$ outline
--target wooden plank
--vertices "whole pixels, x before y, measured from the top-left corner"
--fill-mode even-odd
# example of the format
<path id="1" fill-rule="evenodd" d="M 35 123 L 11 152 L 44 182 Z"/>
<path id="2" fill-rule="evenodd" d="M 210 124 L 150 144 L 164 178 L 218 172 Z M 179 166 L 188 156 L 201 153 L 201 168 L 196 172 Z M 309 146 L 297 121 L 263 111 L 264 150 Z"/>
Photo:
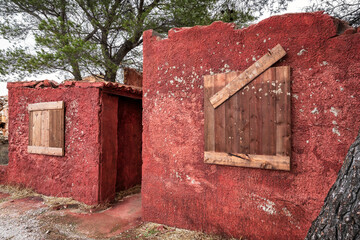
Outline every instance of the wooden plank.
<path id="1" fill-rule="evenodd" d="M 64 102 L 62 101 L 57 101 L 55 102 L 45 102 L 30 104 L 28 106 L 28 111 L 37 111 L 53 109 L 63 109 L 64 107 Z"/>
<path id="2" fill-rule="evenodd" d="M 268 68 L 284 56 L 286 55 L 285 50 L 278 44 L 266 54 L 257 61 L 228 84 L 220 90 L 215 93 L 210 99 L 210 101 L 214 108 L 216 108 L 219 106 L 230 97 L 250 82 Z"/>
<path id="3" fill-rule="evenodd" d="M 30 146 L 33 145 L 33 132 L 34 128 L 33 117 L 34 112 L 29 112 L 29 137 L 28 141 Z"/>
<path id="4" fill-rule="evenodd" d="M 33 146 L 41 146 L 41 111 L 34 111 L 32 117 L 33 124 L 32 133 L 32 140 Z"/>
<path id="5" fill-rule="evenodd" d="M 236 137 L 237 122 L 238 122 L 239 117 L 237 105 L 238 104 L 237 95 L 238 94 L 235 94 L 226 101 L 225 106 L 225 130 L 226 148 L 226 152 L 238 152 L 239 138 Z M 226 84 L 230 82 L 233 79 L 241 73 L 239 72 L 230 72 L 225 75 L 225 80 Z M 213 108 L 212 106 L 209 107 Z"/>
<path id="6" fill-rule="evenodd" d="M 249 133 L 249 153 L 252 154 L 260 154 L 259 149 L 258 151 L 259 141 L 259 137 L 261 129 L 259 129 L 259 126 L 261 121 L 261 117 L 259 113 L 259 105 L 257 93 L 259 86 L 258 82 L 261 80 L 261 76 L 257 77 L 250 85 L 249 83 L 249 118 L 250 116 L 249 122 L 250 120 L 249 126 L 250 124 Z"/>
<path id="7" fill-rule="evenodd" d="M 49 120 L 49 125 L 50 133 L 49 131 L 50 141 L 50 147 L 63 147 L 64 135 L 64 127 L 63 129 L 64 121 L 64 114 L 63 116 L 64 111 L 63 109 L 60 109 L 56 110 L 49 110 L 50 115 Z"/>
<path id="8" fill-rule="evenodd" d="M 226 151 L 225 130 L 225 105 L 223 105 L 216 109 L 215 110 L 215 151 L 218 152 L 224 152 Z M 224 87 L 226 83 L 225 80 L 225 75 L 227 74 L 216 74 L 214 80 L 214 90 L 215 92 L 219 90 Z"/>
<path id="9" fill-rule="evenodd" d="M 242 89 L 238 94 L 238 98 L 239 118 L 239 140 L 238 153 L 250 154 L 250 107 L 249 103 L 251 95 L 250 87 L 248 87 L 252 84 L 249 84 L 249 85 Z"/>
<path id="10" fill-rule="evenodd" d="M 291 132 L 291 105 L 290 99 L 291 95 L 290 90 L 290 66 L 284 66 L 282 67 L 276 67 L 276 91 L 275 89 L 276 96 L 276 154 L 281 155 L 290 156 L 291 152 L 291 138 L 290 140 Z"/>
<path id="11" fill-rule="evenodd" d="M 44 147 L 40 146 L 28 146 L 28 153 L 37 154 L 51 155 L 56 156 L 63 156 L 64 154 L 63 148 Z"/>
<path id="12" fill-rule="evenodd" d="M 212 106 L 208 98 L 214 94 L 214 79 L 215 79 L 214 75 L 207 75 L 205 76 L 204 77 L 204 129 L 205 151 L 215 151 L 215 115 L 214 117 L 215 110 Z"/>
<path id="13" fill-rule="evenodd" d="M 275 92 L 274 94 L 275 86 L 275 68 L 270 68 L 263 73 L 262 84 L 261 90 L 259 93 L 262 101 L 261 101 L 262 131 L 261 141 L 262 143 L 262 150 L 261 154 L 266 155 L 276 155 L 276 141 L 275 134 L 276 136 L 275 127 Z"/>
<path id="14" fill-rule="evenodd" d="M 41 135 L 40 146 L 47 147 L 49 147 L 49 112 L 48 110 L 39 111 L 41 112 L 41 128 L 40 133 Z"/>
<path id="15" fill-rule="evenodd" d="M 234 154 L 215 152 L 204 152 L 204 163 L 223 165 L 256 168 L 290 171 L 290 157 L 286 156 L 280 156 L 258 155 L 238 154 Z"/>

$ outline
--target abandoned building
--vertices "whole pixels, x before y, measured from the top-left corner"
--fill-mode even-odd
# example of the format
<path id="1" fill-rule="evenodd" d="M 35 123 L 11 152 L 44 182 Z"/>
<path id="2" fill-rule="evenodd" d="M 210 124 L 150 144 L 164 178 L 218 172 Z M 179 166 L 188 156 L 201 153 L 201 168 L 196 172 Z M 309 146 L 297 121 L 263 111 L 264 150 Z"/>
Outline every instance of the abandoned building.
<path id="1" fill-rule="evenodd" d="M 116 192 L 127 189 L 141 183 L 141 137 L 142 127 L 141 122 L 142 108 L 141 104 L 142 92 L 141 88 L 116 83 L 94 82 L 80 82 L 66 81 L 60 85 L 47 80 L 43 81 L 8 83 L 10 104 L 9 149 L 9 165 L 1 166 L 4 180 L 8 183 L 24 185 L 44 194 L 62 197 L 71 197 L 82 202 L 93 205 L 113 199 Z"/>
<path id="2" fill-rule="evenodd" d="M 101 82 L 68 82 L 58 85 L 48 81 L 8 83 L 9 95 L 9 166 L 0 166 L 0 183 L 21 184 L 34 188 L 38 192 L 54 196 L 72 197 L 88 204 L 96 204 L 112 199 L 116 191 L 128 188 L 141 182 L 143 220 L 189 229 L 252 239 L 303 239 L 320 210 L 327 192 L 335 180 L 346 153 L 360 126 L 360 51 L 360 31 L 339 20 L 319 12 L 274 16 L 244 29 L 237 29 L 234 24 L 219 22 L 206 26 L 172 29 L 164 40 L 151 30 L 143 33 L 143 76 L 127 72 L 129 76 L 143 77 L 143 81 L 134 86 Z"/>

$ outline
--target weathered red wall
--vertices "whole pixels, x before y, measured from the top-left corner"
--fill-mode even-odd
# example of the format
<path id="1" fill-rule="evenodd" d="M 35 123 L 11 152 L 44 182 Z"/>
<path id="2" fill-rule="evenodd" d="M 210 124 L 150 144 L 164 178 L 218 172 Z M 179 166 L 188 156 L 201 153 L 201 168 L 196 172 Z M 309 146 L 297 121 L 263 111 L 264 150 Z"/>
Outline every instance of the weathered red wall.
<path id="1" fill-rule="evenodd" d="M 127 189 L 141 183 L 141 179 L 142 159 L 141 155 L 142 143 L 142 100 L 119 97 L 118 112 L 118 156 L 117 169 L 116 190 L 119 191 Z"/>
<path id="2" fill-rule="evenodd" d="M 143 78 L 142 73 L 134 69 L 130 68 L 124 68 L 124 84 L 129 85 L 135 86 L 142 87 L 142 80 Z"/>
<path id="3" fill-rule="evenodd" d="M 142 199 L 144 220 L 158 222 L 185 228 L 221 233 L 233 236 L 244 236 L 251 239 L 303 239 L 321 207 L 324 199 L 340 168 L 346 153 L 360 126 L 360 80 L 360 33 L 353 29 L 344 27 L 339 21 L 321 13 L 308 13 L 272 17 L 245 29 L 236 29 L 234 25 L 217 22 L 209 26 L 177 29 L 170 30 L 167 39 L 161 39 L 150 31 L 144 32 L 143 131 L 143 166 Z M 287 65 L 291 66 L 292 89 L 292 155 L 290 172 L 254 169 L 226 166 L 208 165 L 203 163 L 204 142 L 203 75 L 231 71 L 243 71 L 279 42 L 288 53 L 276 66 Z"/>
<path id="4" fill-rule="evenodd" d="M 20 184 L 34 189 L 38 192 L 48 195 L 63 197 L 72 197 L 77 200 L 90 204 L 98 204 L 100 144 L 99 137 L 100 128 L 99 124 L 100 102 L 99 88 L 79 88 L 75 87 L 67 88 L 41 88 L 9 87 L 9 163 L 7 169 L 7 182 L 11 184 Z M 28 122 L 29 116 L 27 108 L 28 104 L 32 103 L 54 101 L 60 101 L 61 99 L 65 104 L 65 156 L 61 157 L 33 154 L 27 154 L 28 138 Z"/>
<path id="5" fill-rule="evenodd" d="M 100 120 L 101 129 L 100 133 L 101 135 L 101 146 L 100 175 L 100 202 L 105 202 L 114 199 L 115 195 L 116 180 L 117 168 L 118 146 L 117 136 L 118 134 L 118 115 L 117 111 L 118 105 L 118 96 L 103 93 L 101 96 L 101 115 Z"/>

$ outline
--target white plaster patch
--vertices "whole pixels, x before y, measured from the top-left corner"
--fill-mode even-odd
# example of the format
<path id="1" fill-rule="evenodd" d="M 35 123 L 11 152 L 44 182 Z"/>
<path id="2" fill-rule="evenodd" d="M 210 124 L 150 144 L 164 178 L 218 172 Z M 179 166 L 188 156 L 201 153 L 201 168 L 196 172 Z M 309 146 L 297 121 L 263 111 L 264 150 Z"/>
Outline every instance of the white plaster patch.
<path id="1" fill-rule="evenodd" d="M 306 51 L 307 52 L 305 49 L 301 49 L 297 54 L 299 56 L 303 55 Z"/>
<path id="2" fill-rule="evenodd" d="M 266 201 L 258 206 L 258 207 L 265 212 L 271 215 L 272 215 L 276 214 L 275 203 L 267 199 L 263 199 Z"/>
<path id="3" fill-rule="evenodd" d="M 285 216 L 289 217 L 293 217 L 292 216 L 289 210 L 285 207 L 283 208 L 282 209 L 283 213 L 284 211 Z"/>
<path id="4" fill-rule="evenodd" d="M 339 131 L 337 126 L 333 128 L 332 131 L 333 133 L 339 136 L 341 136 L 341 135 Z"/>
<path id="5" fill-rule="evenodd" d="M 293 97 L 298 100 L 298 95 L 297 94 L 293 94 Z"/>
<path id="6" fill-rule="evenodd" d="M 319 114 L 319 112 L 316 106 L 311 112 L 313 114 Z"/>
<path id="7" fill-rule="evenodd" d="M 330 112 L 334 114 L 335 117 L 337 117 L 340 111 L 340 110 L 337 109 L 333 107 L 331 107 Z"/>
<path id="8" fill-rule="evenodd" d="M 322 61 L 324 62 L 320 63 L 320 66 L 324 66 L 328 65 L 328 62 L 326 61 Z"/>

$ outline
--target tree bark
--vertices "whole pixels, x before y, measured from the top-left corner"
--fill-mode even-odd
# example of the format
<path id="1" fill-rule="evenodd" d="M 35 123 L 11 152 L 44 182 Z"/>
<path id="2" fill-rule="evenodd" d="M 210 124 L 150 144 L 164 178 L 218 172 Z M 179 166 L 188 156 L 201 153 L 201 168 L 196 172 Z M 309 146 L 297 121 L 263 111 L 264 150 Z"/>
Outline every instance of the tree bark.
<path id="1" fill-rule="evenodd" d="M 360 239 L 360 130 L 355 141 L 351 146 L 347 154 L 343 165 L 339 173 L 336 181 L 330 190 L 324 201 L 324 204 L 318 217 L 313 222 L 306 237 L 307 240 L 320 239 L 342 240 L 355 239 Z"/>

